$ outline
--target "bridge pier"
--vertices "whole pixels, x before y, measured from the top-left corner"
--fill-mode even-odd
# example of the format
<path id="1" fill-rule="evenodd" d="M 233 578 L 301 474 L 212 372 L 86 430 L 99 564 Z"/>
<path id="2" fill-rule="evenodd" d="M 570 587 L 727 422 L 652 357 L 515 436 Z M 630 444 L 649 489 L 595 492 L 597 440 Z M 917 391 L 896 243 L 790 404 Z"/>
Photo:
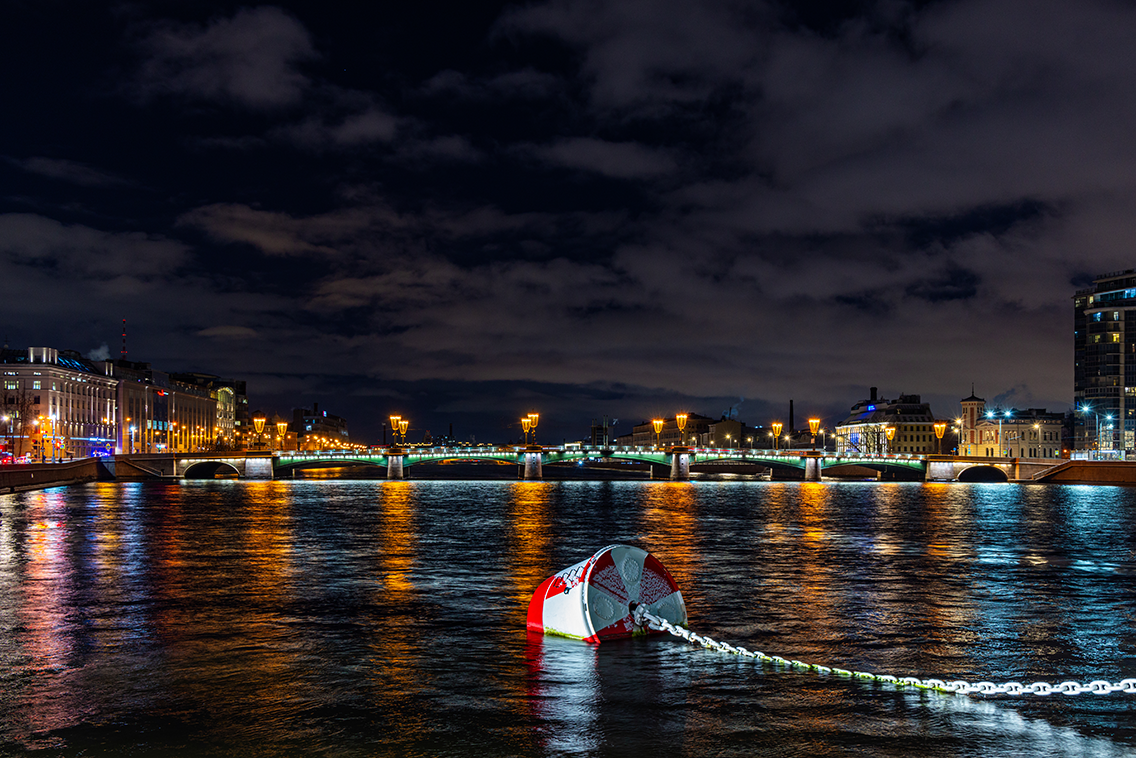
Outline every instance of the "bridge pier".
<path id="1" fill-rule="evenodd" d="M 671 464 L 670 479 L 673 481 L 688 481 L 690 478 L 690 468 L 691 454 L 688 449 L 682 448 L 674 448 L 671 454 Z"/>
<path id="2" fill-rule="evenodd" d="M 245 461 L 245 466 L 244 477 L 251 480 L 270 480 L 274 479 L 272 462 L 272 458 L 268 457 L 248 457 Z"/>
<path id="3" fill-rule="evenodd" d="M 821 474 L 823 457 L 821 453 L 817 451 L 809 451 L 802 458 L 804 465 L 804 481 L 821 481 L 822 477 Z"/>
<path id="4" fill-rule="evenodd" d="M 925 481 L 931 482 L 952 481 L 956 480 L 956 475 L 955 471 L 956 467 L 954 459 L 944 460 L 936 460 L 934 457 L 928 456 L 926 463 Z"/>
<path id="5" fill-rule="evenodd" d="M 404 463 L 404 454 L 402 450 L 396 449 L 391 449 L 387 451 L 387 480 L 401 480 L 405 478 Z"/>
<path id="6" fill-rule="evenodd" d="M 524 465 L 523 478 L 526 480 L 537 480 L 542 479 L 542 454 L 540 450 L 533 451 L 529 450 L 524 453 Z"/>

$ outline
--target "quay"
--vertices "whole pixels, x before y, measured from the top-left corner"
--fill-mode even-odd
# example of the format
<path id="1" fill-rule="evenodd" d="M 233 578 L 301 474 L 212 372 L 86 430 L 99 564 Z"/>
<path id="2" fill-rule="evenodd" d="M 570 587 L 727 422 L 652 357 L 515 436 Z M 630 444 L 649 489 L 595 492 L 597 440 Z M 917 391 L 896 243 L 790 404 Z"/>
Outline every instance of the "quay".
<path id="1" fill-rule="evenodd" d="M 772 479 L 819 481 L 826 476 L 954 482 L 983 481 L 1106 484 L 1136 484 L 1136 462 L 982 457 L 911 454 L 840 454 L 812 449 L 775 451 L 728 448 L 623 446 L 509 446 L 489 447 L 382 447 L 360 452 L 330 451 L 276 451 L 220 453 L 126 454 L 56 463 L 11 465 L 0 468 L 0 494 L 98 480 L 112 481 L 207 479 L 220 475 L 256 481 L 293 477 L 297 471 L 343 467 L 371 467 L 385 471 L 388 479 L 405 479 L 415 467 L 463 462 L 491 462 L 517 465 L 518 479 L 537 480 L 543 478 L 545 467 L 629 462 L 648 468 L 652 478 L 689 481 L 692 465 L 747 466 L 768 470 Z"/>

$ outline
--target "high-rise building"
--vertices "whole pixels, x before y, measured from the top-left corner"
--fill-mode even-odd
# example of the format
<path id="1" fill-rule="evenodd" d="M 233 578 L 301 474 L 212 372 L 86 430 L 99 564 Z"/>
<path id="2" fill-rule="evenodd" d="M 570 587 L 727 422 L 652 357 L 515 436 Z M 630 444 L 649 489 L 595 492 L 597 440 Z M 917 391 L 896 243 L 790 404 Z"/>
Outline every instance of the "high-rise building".
<path id="1" fill-rule="evenodd" d="M 1074 398 L 1076 410 L 1074 441 L 1076 450 L 1129 451 L 1136 447 L 1136 307 L 1136 269 L 1096 277 L 1092 287 L 1078 291 L 1074 296 Z"/>

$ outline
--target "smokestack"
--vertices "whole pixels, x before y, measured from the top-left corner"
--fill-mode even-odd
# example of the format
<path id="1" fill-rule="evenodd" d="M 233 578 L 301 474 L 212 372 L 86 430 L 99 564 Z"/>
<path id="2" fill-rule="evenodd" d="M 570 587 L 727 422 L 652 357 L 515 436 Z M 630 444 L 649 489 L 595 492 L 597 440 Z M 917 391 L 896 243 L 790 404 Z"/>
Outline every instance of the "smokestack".
<path id="1" fill-rule="evenodd" d="M 877 400 L 877 387 L 870 387 L 870 400 L 873 402 Z"/>
<path id="2" fill-rule="evenodd" d="M 789 431 L 791 435 L 795 429 L 794 422 L 794 404 L 792 399 L 790 399 L 789 404 Z"/>

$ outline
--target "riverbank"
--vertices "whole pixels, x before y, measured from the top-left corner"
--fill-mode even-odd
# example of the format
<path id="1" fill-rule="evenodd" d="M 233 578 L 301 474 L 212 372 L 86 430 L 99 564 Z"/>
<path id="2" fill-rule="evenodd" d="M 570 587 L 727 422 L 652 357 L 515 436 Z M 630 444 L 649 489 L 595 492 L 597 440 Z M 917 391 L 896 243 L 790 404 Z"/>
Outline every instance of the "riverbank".
<path id="1" fill-rule="evenodd" d="M 62 463 L 50 463 L 11 465 L 0 467 L 0 495 L 114 478 L 101 459 L 95 458 L 86 458 Z"/>

